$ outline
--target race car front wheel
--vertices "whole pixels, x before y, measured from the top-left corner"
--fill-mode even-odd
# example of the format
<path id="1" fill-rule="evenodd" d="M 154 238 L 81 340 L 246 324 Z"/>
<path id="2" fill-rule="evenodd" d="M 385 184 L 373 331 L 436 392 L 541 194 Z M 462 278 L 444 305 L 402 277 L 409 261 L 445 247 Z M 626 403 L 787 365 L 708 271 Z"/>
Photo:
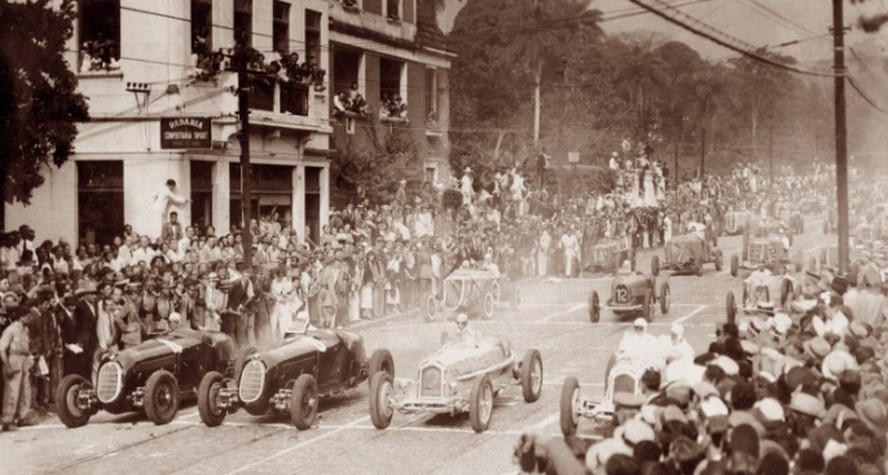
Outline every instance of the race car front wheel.
<path id="1" fill-rule="evenodd" d="M 543 365 L 540 353 L 535 349 L 529 349 L 526 353 L 522 361 L 520 372 L 520 381 L 524 400 L 529 403 L 537 401 L 541 394 L 543 382 Z"/>
<path id="2" fill-rule="evenodd" d="M 302 374 L 296 379 L 291 396 L 289 404 L 289 409 L 292 422 L 297 429 L 302 430 L 306 430 L 310 428 L 316 418 L 319 403 L 318 396 L 317 382 L 313 376 L 308 374 Z"/>
<path id="3" fill-rule="evenodd" d="M 226 410 L 217 406 L 217 399 L 219 391 L 225 386 L 223 375 L 215 371 L 211 371 L 202 377 L 197 394 L 198 411 L 202 422 L 209 427 L 215 427 L 221 425 L 225 418 L 226 414 Z"/>
<path id="4" fill-rule="evenodd" d="M 163 425 L 171 422 L 177 413 L 179 405 L 179 390 L 177 381 L 174 375 L 168 371 L 164 370 L 159 370 L 154 373 L 148 378 L 145 388 L 144 406 L 145 412 L 149 419 L 157 425 Z"/>
<path id="5" fill-rule="evenodd" d="M 76 428 L 87 424 L 92 414 L 91 412 L 82 410 L 78 405 L 79 391 L 92 389 L 92 385 L 84 378 L 78 374 L 71 374 L 63 378 L 60 382 L 56 397 L 58 417 L 65 426 L 69 428 Z"/>
<path id="6" fill-rule="evenodd" d="M 565 436 L 571 436 L 575 434 L 579 423 L 580 389 L 578 380 L 575 376 L 570 376 L 563 382 L 560 403 L 560 424 L 562 432 Z"/>
<path id="7" fill-rule="evenodd" d="M 489 375 L 484 375 L 474 380 L 471 392 L 469 413 L 471 426 L 476 433 L 481 433 L 487 430 L 491 421 L 494 401 L 494 393 L 492 384 Z"/>
<path id="8" fill-rule="evenodd" d="M 385 372 L 378 372 L 372 376 L 370 381 L 369 410 L 372 423 L 378 429 L 385 429 L 390 425 L 394 412 L 390 404 L 390 399 L 394 391 L 391 375 Z"/>

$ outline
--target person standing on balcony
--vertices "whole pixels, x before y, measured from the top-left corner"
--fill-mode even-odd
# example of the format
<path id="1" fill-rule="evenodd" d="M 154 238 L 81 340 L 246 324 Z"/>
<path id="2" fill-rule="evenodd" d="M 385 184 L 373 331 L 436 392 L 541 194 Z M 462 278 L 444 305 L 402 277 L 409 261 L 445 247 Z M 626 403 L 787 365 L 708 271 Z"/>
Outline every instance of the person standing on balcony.
<path id="1" fill-rule="evenodd" d="M 191 200 L 183 196 L 176 193 L 177 182 L 172 179 L 168 179 L 163 187 L 162 186 L 154 196 L 153 210 L 155 216 L 159 219 L 151 230 L 150 229 L 148 234 L 155 235 L 161 234 L 166 217 L 170 215 L 170 207 L 182 205 L 192 202 Z"/>

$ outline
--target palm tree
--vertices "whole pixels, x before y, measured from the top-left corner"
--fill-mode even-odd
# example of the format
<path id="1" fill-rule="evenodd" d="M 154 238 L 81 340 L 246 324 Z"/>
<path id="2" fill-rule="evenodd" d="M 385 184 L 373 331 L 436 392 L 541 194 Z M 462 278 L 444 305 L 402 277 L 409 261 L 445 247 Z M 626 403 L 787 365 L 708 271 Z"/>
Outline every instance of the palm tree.
<path id="1" fill-rule="evenodd" d="M 615 85 L 630 105 L 636 110 L 639 136 L 644 137 L 648 130 L 651 120 L 651 112 L 658 95 L 655 91 L 662 89 L 668 82 L 661 57 L 652 49 L 649 41 L 633 43 L 629 53 L 626 57 L 627 61 L 623 66 L 618 69 L 614 78 Z"/>
<path id="2" fill-rule="evenodd" d="M 693 109 L 695 122 L 700 125 L 701 137 L 701 153 L 700 176 L 702 180 L 705 172 L 706 132 L 712 125 L 718 113 L 729 109 L 732 104 L 726 72 L 722 66 L 714 65 L 700 70 L 694 79 Z"/>

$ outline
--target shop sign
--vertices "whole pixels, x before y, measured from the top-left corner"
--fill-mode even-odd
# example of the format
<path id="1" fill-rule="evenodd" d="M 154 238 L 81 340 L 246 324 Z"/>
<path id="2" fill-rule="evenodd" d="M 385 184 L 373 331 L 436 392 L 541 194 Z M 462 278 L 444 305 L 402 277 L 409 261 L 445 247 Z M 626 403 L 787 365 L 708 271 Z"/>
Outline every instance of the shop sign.
<path id="1" fill-rule="evenodd" d="M 207 149 L 211 148 L 211 122 L 210 118 L 204 117 L 177 117 L 173 118 L 161 118 L 160 122 L 161 128 L 161 138 L 160 136 L 161 149 Z"/>

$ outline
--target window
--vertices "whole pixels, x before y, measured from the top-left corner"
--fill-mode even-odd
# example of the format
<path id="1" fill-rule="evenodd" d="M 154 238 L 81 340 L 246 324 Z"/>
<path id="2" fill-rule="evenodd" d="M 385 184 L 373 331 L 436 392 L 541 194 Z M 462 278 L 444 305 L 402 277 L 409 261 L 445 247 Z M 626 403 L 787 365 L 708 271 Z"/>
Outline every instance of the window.
<path id="1" fill-rule="evenodd" d="M 362 53 L 357 50 L 351 50 L 337 45 L 333 54 L 333 75 L 335 82 L 333 89 L 336 94 L 343 93 L 348 94 L 354 85 L 358 86 L 358 91 L 362 91 L 362 85 L 359 78 L 362 61 Z"/>
<path id="2" fill-rule="evenodd" d="M 191 0 L 191 40 L 192 54 L 196 54 L 200 57 L 210 56 L 212 49 L 212 0 Z"/>
<path id="3" fill-rule="evenodd" d="M 437 166 L 425 166 L 425 181 L 433 183 L 437 183 L 438 170 Z"/>
<path id="4" fill-rule="evenodd" d="M 248 47 L 252 46 L 251 42 L 252 32 L 252 0 L 235 0 L 234 5 L 234 36 L 237 43 Z"/>
<path id="5" fill-rule="evenodd" d="M 119 45 L 120 41 L 120 9 L 119 0 L 81 0 L 79 13 L 80 27 L 79 43 L 81 47 L 81 71 L 94 71 L 116 69 L 116 64 L 120 57 Z"/>
<path id="6" fill-rule="evenodd" d="M 290 5 L 284 2 L 276 1 L 273 4 L 273 47 L 275 51 L 283 55 L 289 53 L 289 23 Z"/>
<path id="7" fill-rule="evenodd" d="M 386 13 L 388 18 L 395 19 L 400 19 L 401 15 L 400 8 L 400 0 L 386 0 Z"/>
<path id="8" fill-rule="evenodd" d="M 101 244 L 110 244 L 115 236 L 121 233 L 124 222 L 124 191 L 123 187 L 124 169 L 122 161 L 77 161 L 78 209 L 78 234 L 80 238 L 80 243 Z"/>
<path id="9" fill-rule="evenodd" d="M 305 25 L 306 63 L 320 68 L 321 28 L 321 24 L 322 14 L 312 10 L 306 10 L 305 21 Z"/>
<path id="10" fill-rule="evenodd" d="M 400 61 L 384 58 L 380 58 L 380 97 L 383 101 L 388 100 L 393 100 L 400 96 L 403 101 L 402 92 L 402 78 L 404 67 L 404 63 Z"/>
<path id="11" fill-rule="evenodd" d="M 438 120 L 437 87 L 437 71 L 433 68 L 426 68 L 426 85 L 427 89 L 426 94 L 426 101 L 427 105 L 426 112 L 428 118 L 430 122 Z"/>

